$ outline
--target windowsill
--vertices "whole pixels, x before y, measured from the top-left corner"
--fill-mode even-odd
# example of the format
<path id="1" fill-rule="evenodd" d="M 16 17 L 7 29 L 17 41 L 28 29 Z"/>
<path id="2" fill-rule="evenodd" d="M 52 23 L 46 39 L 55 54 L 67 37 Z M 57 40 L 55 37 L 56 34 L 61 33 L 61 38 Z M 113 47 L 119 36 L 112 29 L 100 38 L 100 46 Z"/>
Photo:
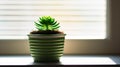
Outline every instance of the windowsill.
<path id="1" fill-rule="evenodd" d="M 0 56 L 0 66 L 13 66 L 13 65 L 17 66 L 15 65 L 24 66 L 22 65 L 27 66 L 42 65 L 119 65 L 120 63 L 120 56 L 93 56 L 89 55 L 91 56 L 86 55 L 85 57 L 85 55 L 75 56 L 67 56 L 69 55 L 65 56 L 62 56 L 60 59 L 60 63 L 35 63 L 33 62 L 33 58 L 30 56 L 25 56 L 27 55 L 21 56 L 23 55 L 19 56 L 13 56 L 9 55 L 11 56 L 7 55 L 9 56 Z"/>

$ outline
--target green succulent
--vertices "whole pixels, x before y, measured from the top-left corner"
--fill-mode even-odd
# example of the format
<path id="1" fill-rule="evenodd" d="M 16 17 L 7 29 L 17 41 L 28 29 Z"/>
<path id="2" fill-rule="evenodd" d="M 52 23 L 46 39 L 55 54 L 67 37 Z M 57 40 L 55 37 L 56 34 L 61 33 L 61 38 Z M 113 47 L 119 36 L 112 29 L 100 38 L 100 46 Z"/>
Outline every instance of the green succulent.
<path id="1" fill-rule="evenodd" d="M 40 31 L 51 31 L 58 30 L 59 26 L 60 28 L 59 23 L 57 23 L 57 22 L 54 17 L 53 19 L 51 16 L 43 16 L 38 18 L 40 19 L 36 22 L 35 23 L 36 28 Z"/>

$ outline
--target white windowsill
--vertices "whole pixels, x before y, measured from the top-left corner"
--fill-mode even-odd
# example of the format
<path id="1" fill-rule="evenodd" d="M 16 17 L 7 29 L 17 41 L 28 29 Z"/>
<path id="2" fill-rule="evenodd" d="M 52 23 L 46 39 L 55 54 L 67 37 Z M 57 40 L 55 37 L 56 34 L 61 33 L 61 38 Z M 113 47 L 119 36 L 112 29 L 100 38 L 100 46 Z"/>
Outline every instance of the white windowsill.
<path id="1" fill-rule="evenodd" d="M 34 63 L 33 58 L 30 56 L 13 56 L 9 55 L 11 56 L 7 55 L 9 56 L 0 56 L 0 66 L 9 65 L 27 65 L 25 66 L 30 65 L 119 65 L 120 63 L 120 57 L 118 56 L 89 56 L 85 55 L 87 56 L 82 55 L 78 56 L 62 56 L 60 59 L 60 63 Z"/>

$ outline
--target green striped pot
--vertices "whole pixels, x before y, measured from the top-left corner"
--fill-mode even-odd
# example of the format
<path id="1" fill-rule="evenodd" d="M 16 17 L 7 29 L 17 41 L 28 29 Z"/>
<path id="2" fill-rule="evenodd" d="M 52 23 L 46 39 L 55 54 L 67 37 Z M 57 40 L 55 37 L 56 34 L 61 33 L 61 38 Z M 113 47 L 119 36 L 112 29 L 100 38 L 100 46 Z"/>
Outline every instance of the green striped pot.
<path id="1" fill-rule="evenodd" d="M 34 62 L 59 62 L 59 58 L 63 55 L 64 47 L 65 34 L 29 34 L 28 37 L 29 37 L 30 49 L 31 56 L 34 58 Z"/>

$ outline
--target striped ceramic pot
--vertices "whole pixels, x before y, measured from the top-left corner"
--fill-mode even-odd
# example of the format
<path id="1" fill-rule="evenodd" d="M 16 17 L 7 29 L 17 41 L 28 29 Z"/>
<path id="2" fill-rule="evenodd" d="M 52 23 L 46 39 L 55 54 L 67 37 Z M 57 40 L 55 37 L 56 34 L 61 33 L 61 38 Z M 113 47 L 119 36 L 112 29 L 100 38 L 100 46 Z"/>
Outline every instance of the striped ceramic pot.
<path id="1" fill-rule="evenodd" d="M 30 51 L 31 55 L 34 59 L 34 62 L 59 62 L 59 58 L 63 55 L 64 47 L 65 34 L 29 34 L 28 37 L 29 37 Z"/>

